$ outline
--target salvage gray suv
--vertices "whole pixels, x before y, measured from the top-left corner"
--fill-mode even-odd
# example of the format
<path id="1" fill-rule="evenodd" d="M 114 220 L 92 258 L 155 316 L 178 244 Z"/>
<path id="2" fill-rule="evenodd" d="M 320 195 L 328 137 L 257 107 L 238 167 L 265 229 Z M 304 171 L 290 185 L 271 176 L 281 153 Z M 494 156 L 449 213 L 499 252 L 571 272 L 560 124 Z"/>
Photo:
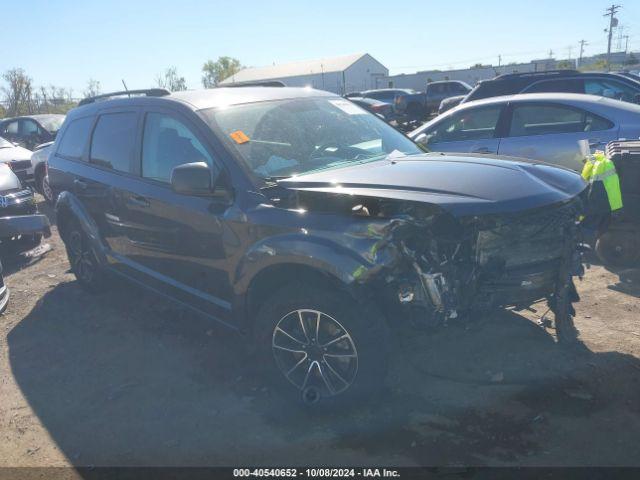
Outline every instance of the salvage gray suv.
<path id="1" fill-rule="evenodd" d="M 433 327 L 465 317 L 472 319 L 495 307 L 525 308 L 545 298 L 554 312 L 559 341 L 575 339 L 571 302 L 578 300 L 572 278 L 581 273 L 576 222 L 585 183 L 575 173 L 542 163 L 464 154 L 425 154 L 417 145 L 372 114 L 335 95 L 311 89 L 248 87 L 172 93 L 159 89 L 112 94 L 88 99 L 68 114 L 49 159 L 50 185 L 57 195 L 57 224 L 78 282 L 89 290 L 103 290 L 112 276 L 123 277 L 181 303 L 201 315 L 243 332 L 254 344 L 264 366 L 283 389 L 311 403 L 330 396 L 345 399 L 363 394 L 378 385 L 387 363 L 387 339 L 398 326 Z"/>

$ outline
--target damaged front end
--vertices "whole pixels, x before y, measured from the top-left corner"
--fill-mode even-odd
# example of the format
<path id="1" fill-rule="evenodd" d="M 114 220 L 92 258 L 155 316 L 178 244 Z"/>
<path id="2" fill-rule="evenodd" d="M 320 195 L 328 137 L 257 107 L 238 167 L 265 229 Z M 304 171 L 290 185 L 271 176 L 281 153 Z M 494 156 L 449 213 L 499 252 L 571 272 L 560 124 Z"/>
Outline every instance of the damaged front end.
<path id="1" fill-rule="evenodd" d="M 572 279 L 583 274 L 577 221 L 582 208 L 580 197 L 552 205 L 514 213 L 456 217 L 438 206 L 421 202 L 381 198 L 299 191 L 295 204 L 312 211 L 320 210 L 350 212 L 357 219 L 346 234 L 350 237 L 360 237 L 368 246 L 363 255 L 368 263 L 353 272 L 355 282 L 367 285 L 390 314 L 399 308 L 414 326 L 434 326 L 463 315 L 467 316 L 495 307 L 510 307 L 519 310 L 546 299 L 557 318 L 574 315 L 571 302 L 579 300 Z"/>

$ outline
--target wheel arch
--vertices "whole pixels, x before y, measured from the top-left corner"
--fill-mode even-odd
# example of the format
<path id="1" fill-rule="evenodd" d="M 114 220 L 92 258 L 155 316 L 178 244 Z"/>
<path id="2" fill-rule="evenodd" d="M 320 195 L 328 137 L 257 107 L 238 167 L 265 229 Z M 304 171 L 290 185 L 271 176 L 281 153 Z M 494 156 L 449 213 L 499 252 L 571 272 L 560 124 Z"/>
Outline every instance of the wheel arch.
<path id="1" fill-rule="evenodd" d="M 234 309 L 240 316 L 241 330 L 252 331 L 254 315 L 267 297 L 286 284 L 302 282 L 326 286 L 346 293 L 356 301 L 360 302 L 371 293 L 368 283 L 359 281 L 358 276 L 362 270 L 368 270 L 375 267 L 356 255 L 355 252 L 348 252 L 338 245 L 329 244 L 308 238 L 285 239 L 281 238 L 260 245 L 247 254 L 239 266 L 234 287 L 235 296 Z M 293 239 L 295 247 L 295 253 L 288 247 Z"/>
<path id="2" fill-rule="evenodd" d="M 55 206 L 57 227 L 62 240 L 66 242 L 68 234 L 74 223 L 79 225 L 91 243 L 93 249 L 97 259 L 103 265 L 107 264 L 106 253 L 107 249 L 100 236 L 98 226 L 77 197 L 73 193 L 66 191 L 62 191 L 59 196 Z"/>

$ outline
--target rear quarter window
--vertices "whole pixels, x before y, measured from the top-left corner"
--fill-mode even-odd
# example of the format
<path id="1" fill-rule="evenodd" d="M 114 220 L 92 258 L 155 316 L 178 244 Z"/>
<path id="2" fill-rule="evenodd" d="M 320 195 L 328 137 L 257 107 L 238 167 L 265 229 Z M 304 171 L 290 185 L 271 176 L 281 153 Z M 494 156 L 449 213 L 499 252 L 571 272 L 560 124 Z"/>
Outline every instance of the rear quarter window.
<path id="1" fill-rule="evenodd" d="M 104 114 L 99 117 L 93 133 L 90 154 L 90 162 L 102 167 L 130 173 L 132 161 L 135 151 L 138 115 L 134 112 L 124 112 L 122 113 L 112 113 Z"/>
<path id="2" fill-rule="evenodd" d="M 57 152 L 58 155 L 65 157 L 77 159 L 81 158 L 85 148 L 93 121 L 93 117 L 85 117 L 71 121 L 70 123 L 63 133 Z"/>

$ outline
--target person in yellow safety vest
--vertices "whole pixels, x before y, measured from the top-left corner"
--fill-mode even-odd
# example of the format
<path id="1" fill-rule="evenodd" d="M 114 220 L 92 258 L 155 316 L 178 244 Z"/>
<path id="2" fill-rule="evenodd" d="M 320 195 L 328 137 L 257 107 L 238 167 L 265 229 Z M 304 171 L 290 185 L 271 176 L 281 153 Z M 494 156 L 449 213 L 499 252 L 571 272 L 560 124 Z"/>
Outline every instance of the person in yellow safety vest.
<path id="1" fill-rule="evenodd" d="M 598 211 L 607 210 L 611 212 L 621 209 L 623 206 L 619 178 L 616 171 L 614 163 L 601 151 L 597 151 L 588 158 L 582 171 L 582 176 L 585 181 L 589 182 L 590 186 L 589 197 L 590 208 L 587 210 Z M 607 209 L 604 204 L 605 193 L 606 195 L 607 205 Z M 604 195 L 602 192 L 604 188 Z"/>

